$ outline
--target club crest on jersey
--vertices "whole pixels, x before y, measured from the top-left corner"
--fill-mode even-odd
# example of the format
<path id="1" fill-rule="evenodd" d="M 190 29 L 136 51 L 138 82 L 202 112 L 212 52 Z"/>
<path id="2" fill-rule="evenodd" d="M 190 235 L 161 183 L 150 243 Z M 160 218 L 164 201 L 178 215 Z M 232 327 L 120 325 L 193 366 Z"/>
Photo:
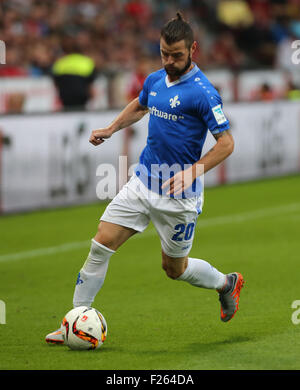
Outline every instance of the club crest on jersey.
<path id="1" fill-rule="evenodd" d="M 176 106 L 180 105 L 180 103 L 178 95 L 177 95 L 173 98 L 172 98 L 169 100 L 171 108 L 175 108 Z"/>

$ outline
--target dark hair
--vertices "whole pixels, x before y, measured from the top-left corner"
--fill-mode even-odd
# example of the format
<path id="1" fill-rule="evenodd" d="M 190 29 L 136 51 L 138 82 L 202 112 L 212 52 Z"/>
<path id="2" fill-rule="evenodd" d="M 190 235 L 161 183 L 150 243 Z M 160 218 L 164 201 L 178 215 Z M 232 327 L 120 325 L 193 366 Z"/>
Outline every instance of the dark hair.
<path id="1" fill-rule="evenodd" d="M 176 17 L 167 22 L 163 27 L 161 31 L 161 36 L 165 41 L 169 45 L 179 41 L 184 40 L 188 49 L 190 49 L 194 40 L 194 35 L 193 31 L 188 22 L 185 21 L 181 13 L 177 11 Z"/>

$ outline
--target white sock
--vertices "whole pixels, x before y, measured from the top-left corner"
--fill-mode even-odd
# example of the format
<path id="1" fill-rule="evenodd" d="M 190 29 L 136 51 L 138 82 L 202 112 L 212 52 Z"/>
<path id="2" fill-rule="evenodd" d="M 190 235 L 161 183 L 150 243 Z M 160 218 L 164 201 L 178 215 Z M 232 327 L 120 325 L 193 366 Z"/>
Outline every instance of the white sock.
<path id="1" fill-rule="evenodd" d="M 203 260 L 189 257 L 188 260 L 188 265 L 186 269 L 183 274 L 179 276 L 176 280 L 185 281 L 189 283 L 194 286 L 201 287 L 209 289 L 221 289 L 225 285 L 226 279 L 226 275 L 220 272 L 215 268 L 207 262 Z"/>
<path id="2" fill-rule="evenodd" d="M 76 284 L 73 299 L 73 307 L 84 306 L 91 306 L 97 293 L 98 293 L 102 286 L 104 282 L 108 266 L 109 260 L 112 255 L 115 251 L 111 250 L 93 239 L 92 240 L 90 251 L 88 256 L 82 268 L 79 273 Z"/>

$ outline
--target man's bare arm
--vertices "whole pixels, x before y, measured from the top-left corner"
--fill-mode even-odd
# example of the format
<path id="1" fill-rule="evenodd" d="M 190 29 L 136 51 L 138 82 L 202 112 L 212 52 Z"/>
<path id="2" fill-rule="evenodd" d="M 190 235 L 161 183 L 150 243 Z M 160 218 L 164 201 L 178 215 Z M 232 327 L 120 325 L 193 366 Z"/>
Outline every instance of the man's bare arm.
<path id="1" fill-rule="evenodd" d="M 138 97 L 137 97 L 126 106 L 115 119 L 110 125 L 104 128 L 93 130 L 89 140 L 89 142 L 96 146 L 99 145 L 105 141 L 105 139 L 110 138 L 112 134 L 135 123 L 141 119 L 148 112 L 148 108 L 140 105 Z"/>
<path id="2" fill-rule="evenodd" d="M 220 133 L 214 136 L 217 142 L 214 147 L 207 152 L 204 156 L 189 168 L 184 171 L 179 172 L 169 179 L 164 182 L 161 189 L 169 189 L 166 194 L 168 195 L 171 194 L 178 195 L 190 187 L 196 178 L 214 167 L 227 158 L 233 151 L 234 145 L 234 141 L 232 136 L 228 130 Z"/>
<path id="3" fill-rule="evenodd" d="M 217 141 L 215 145 L 199 160 L 193 165 L 193 177 L 195 178 L 203 173 L 205 173 L 219 164 L 229 156 L 233 152 L 234 148 L 234 140 L 229 130 L 227 130 L 213 136 Z M 200 168 L 202 163 L 204 167 L 204 171 Z"/>

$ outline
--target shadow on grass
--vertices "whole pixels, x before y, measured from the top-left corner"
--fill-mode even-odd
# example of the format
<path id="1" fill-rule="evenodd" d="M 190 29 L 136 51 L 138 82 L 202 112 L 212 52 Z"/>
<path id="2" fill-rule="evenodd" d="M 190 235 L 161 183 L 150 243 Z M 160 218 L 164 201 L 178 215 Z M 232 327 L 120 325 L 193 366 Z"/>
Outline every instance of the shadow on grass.
<path id="1" fill-rule="evenodd" d="M 178 350 L 173 349 L 169 348 L 165 349 L 149 350 L 146 351 L 141 349 L 130 351 L 137 355 L 168 355 L 177 354 L 175 355 L 182 354 L 192 354 L 196 355 L 200 354 L 203 355 L 204 353 L 215 352 L 218 348 L 218 351 L 225 349 L 230 345 L 234 346 L 236 343 L 236 345 L 257 340 L 257 336 L 234 335 L 225 339 L 212 342 L 205 342 L 201 341 L 192 343 L 191 344 L 187 344 Z"/>
<path id="2" fill-rule="evenodd" d="M 236 344 L 244 343 L 253 341 L 257 339 L 257 337 L 253 337 L 242 335 L 233 335 L 235 336 L 228 337 L 225 339 L 212 342 L 198 342 L 187 345 L 186 349 L 183 351 L 186 352 L 198 354 L 201 353 L 207 353 L 211 351 L 215 351 L 217 349 L 215 348 L 221 349 L 230 345 L 234 346 Z"/>
<path id="3" fill-rule="evenodd" d="M 126 351 L 120 348 L 114 347 L 107 347 L 103 348 L 101 347 L 97 349 L 93 350 L 71 350 L 73 349 L 66 347 L 68 346 L 58 346 L 61 352 L 62 351 L 67 353 L 71 353 L 79 356 L 85 354 L 96 354 L 101 353 L 102 356 L 102 354 L 117 353 L 126 352 Z"/>

